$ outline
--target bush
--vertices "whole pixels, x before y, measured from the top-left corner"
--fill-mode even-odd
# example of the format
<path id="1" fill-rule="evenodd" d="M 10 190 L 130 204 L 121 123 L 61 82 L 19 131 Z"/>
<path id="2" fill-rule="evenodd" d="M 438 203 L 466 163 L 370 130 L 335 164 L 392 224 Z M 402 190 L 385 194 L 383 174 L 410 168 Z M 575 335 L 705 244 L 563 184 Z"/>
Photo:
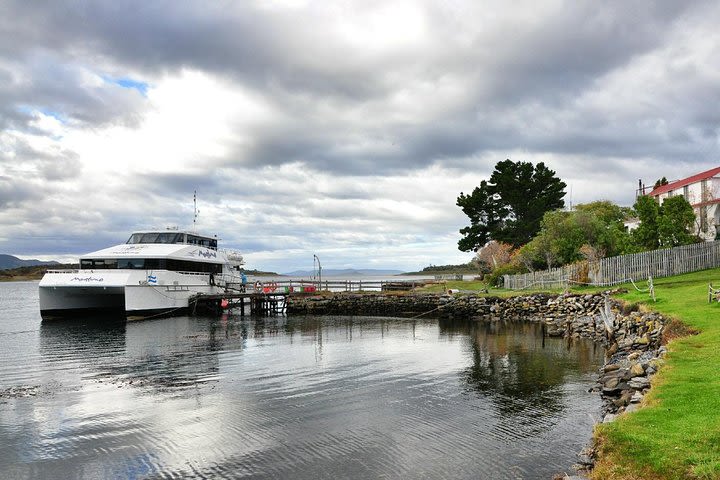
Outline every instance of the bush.
<path id="1" fill-rule="evenodd" d="M 484 279 L 487 284 L 492 287 L 501 287 L 503 280 L 503 275 L 509 275 L 519 273 L 524 273 L 526 270 L 522 266 L 509 264 L 499 267 L 494 270 L 489 274 L 485 275 Z"/>

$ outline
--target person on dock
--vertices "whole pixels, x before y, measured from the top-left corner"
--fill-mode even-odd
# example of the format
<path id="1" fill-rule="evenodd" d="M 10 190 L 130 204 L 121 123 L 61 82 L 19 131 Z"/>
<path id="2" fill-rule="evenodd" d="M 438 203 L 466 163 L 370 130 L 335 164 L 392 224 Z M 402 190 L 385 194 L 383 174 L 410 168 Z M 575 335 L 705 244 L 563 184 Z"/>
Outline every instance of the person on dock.
<path id="1" fill-rule="evenodd" d="M 244 272 L 241 272 L 241 291 L 244 292 L 246 291 L 247 279 L 247 278 Z"/>

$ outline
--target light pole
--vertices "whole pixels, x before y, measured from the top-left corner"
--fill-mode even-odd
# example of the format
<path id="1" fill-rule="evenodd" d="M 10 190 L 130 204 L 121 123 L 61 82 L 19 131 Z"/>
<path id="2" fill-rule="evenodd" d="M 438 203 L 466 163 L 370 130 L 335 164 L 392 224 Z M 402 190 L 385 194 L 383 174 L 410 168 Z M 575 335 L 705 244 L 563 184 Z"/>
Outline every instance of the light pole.
<path id="1" fill-rule="evenodd" d="M 319 288 L 317 289 L 321 290 L 322 288 L 322 269 L 319 257 L 316 256 L 318 255 L 313 254 L 313 258 L 314 266 L 315 268 L 315 261 L 317 261 L 318 269 L 318 274 Z"/>

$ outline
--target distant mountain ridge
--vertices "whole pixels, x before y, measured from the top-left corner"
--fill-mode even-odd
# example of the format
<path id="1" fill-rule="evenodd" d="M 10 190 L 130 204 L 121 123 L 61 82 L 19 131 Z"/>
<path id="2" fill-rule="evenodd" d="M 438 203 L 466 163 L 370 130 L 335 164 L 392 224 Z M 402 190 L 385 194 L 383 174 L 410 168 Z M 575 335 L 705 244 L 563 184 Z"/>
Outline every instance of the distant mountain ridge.
<path id="1" fill-rule="evenodd" d="M 24 260 L 11 255 L 4 254 L 0 254 L 0 270 L 12 269 L 22 267 L 32 266 L 47 265 L 54 265 L 60 263 L 55 261 L 44 261 L 33 259 Z"/>
<path id="2" fill-rule="evenodd" d="M 322 276 L 371 276 L 394 275 L 402 274 L 403 272 L 399 270 L 367 269 L 322 269 Z M 296 270 L 296 271 L 284 273 L 282 274 L 287 276 L 306 277 L 316 275 L 317 271 L 307 270 Z"/>

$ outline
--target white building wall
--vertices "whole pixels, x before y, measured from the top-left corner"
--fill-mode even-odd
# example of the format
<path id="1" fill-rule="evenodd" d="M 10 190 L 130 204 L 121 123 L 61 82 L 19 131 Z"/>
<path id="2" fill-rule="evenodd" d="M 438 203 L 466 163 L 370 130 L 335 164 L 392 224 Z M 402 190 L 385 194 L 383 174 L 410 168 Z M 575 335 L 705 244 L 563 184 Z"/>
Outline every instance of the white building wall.
<path id="1" fill-rule="evenodd" d="M 710 195 L 712 200 L 720 199 L 720 177 L 714 177 L 711 179 L 709 179 L 709 187 Z"/>

